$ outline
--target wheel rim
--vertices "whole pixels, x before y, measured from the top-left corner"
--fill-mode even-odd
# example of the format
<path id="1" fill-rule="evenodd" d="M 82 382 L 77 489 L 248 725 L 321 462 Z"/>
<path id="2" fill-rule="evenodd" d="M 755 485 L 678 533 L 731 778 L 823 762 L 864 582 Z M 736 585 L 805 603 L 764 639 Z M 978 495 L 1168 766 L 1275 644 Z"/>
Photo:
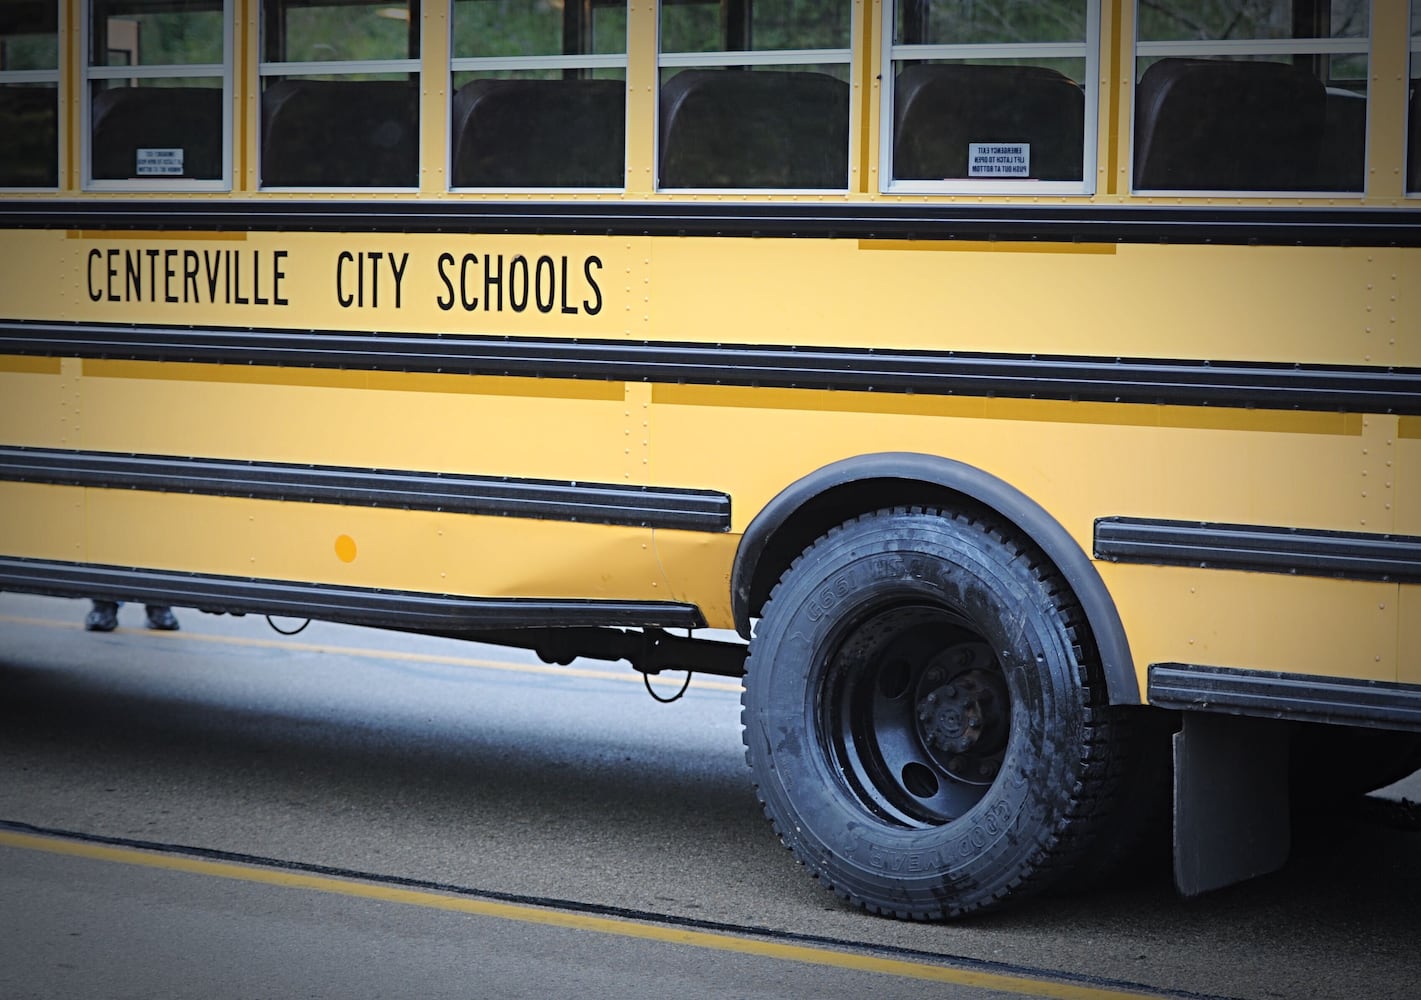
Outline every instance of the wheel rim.
<path id="1" fill-rule="evenodd" d="M 943 607 L 913 604 L 878 608 L 850 623 L 827 654 L 817 705 L 829 760 L 859 804 L 874 816 L 897 825 L 917 827 L 941 826 L 960 817 L 982 798 L 999 774 L 1010 734 L 1011 696 L 1003 673 L 984 636 L 959 615 Z"/>

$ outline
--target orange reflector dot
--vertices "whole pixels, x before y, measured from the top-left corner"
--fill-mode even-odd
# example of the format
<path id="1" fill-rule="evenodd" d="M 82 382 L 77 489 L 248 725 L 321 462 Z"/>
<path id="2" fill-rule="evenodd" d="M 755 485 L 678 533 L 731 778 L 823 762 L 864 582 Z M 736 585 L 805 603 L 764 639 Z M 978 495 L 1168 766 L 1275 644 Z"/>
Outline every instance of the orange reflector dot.
<path id="1" fill-rule="evenodd" d="M 354 539 L 347 535 L 343 535 L 338 536 L 335 542 L 335 552 L 337 556 L 342 562 L 349 563 L 355 560 L 357 552 L 357 547 Z"/>

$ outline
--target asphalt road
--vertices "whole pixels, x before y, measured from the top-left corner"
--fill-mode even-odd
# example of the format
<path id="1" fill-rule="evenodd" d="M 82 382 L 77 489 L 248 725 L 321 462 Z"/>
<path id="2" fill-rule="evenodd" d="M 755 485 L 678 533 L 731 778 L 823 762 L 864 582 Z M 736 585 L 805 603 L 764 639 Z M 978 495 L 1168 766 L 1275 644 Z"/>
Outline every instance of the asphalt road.
<path id="1" fill-rule="evenodd" d="M 0 594 L 0 997 L 161 996 L 995 996 L 1105 997 L 1118 990 L 1251 998 L 1412 998 L 1421 993 L 1421 830 L 1405 828 L 1406 810 L 1349 813 L 1295 832 L 1294 858 L 1283 872 L 1191 901 L 1176 896 L 1165 874 L 1081 895 L 1048 898 L 954 924 L 917 926 L 870 917 L 844 907 L 807 877 L 775 840 L 755 801 L 740 741 L 737 685 L 698 677 L 681 702 L 657 706 L 625 664 L 540 665 L 530 654 L 316 623 L 296 637 L 275 635 L 261 618 L 214 618 L 180 610 L 183 632 L 144 632 L 139 607 L 124 607 L 120 631 L 102 636 L 82 631 L 83 603 Z M 1421 777 L 1387 793 L 1421 800 Z"/>

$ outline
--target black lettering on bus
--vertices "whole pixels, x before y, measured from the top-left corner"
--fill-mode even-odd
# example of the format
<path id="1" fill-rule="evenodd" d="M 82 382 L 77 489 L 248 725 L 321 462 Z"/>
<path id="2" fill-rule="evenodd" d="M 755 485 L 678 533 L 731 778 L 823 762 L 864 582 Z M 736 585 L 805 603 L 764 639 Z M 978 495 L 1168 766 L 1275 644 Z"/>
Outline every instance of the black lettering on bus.
<path id="1" fill-rule="evenodd" d="M 484 307 L 486 311 L 503 311 L 503 286 L 502 282 L 503 256 L 499 255 L 486 255 L 484 259 Z M 490 289 L 497 289 L 497 306 L 493 305 Z"/>
<path id="2" fill-rule="evenodd" d="M 232 272 L 232 283 L 234 290 L 233 303 L 238 304 L 250 304 L 250 300 L 241 294 L 240 281 L 240 251 L 233 251 L 229 258 L 229 266 Z"/>
<path id="3" fill-rule="evenodd" d="M 200 266 L 199 256 L 196 251 L 188 249 L 183 251 L 183 302 L 200 302 L 200 294 L 197 279 Z"/>
<path id="4" fill-rule="evenodd" d="M 158 298 L 156 289 L 157 259 L 160 255 L 160 250 L 149 248 L 145 252 L 148 261 L 149 279 L 149 292 L 147 301 L 152 302 L 156 302 Z M 141 301 L 141 293 L 139 298 Z"/>
<path id="5" fill-rule="evenodd" d="M 225 297 L 225 304 L 231 304 L 232 300 L 232 271 L 231 264 L 232 250 L 224 250 L 222 253 Z"/>
<path id="6" fill-rule="evenodd" d="M 260 250 L 253 250 L 253 300 L 255 304 L 270 304 L 270 299 L 261 296 L 260 291 L 260 275 L 261 271 L 260 262 Z"/>
<path id="7" fill-rule="evenodd" d="M 446 303 L 443 293 L 436 297 L 436 303 L 441 310 L 447 311 L 452 309 L 455 300 L 453 285 L 445 270 L 446 264 L 452 264 L 454 260 L 452 253 L 444 252 L 437 259 L 437 269 L 439 277 L 444 283 L 449 299 Z"/>
<path id="8" fill-rule="evenodd" d="M 93 265 L 96 258 L 102 260 L 103 256 L 102 252 L 96 248 L 91 248 L 88 257 L 88 290 L 91 301 L 97 302 L 101 300 L 103 296 L 102 292 L 95 284 L 94 280 Z"/>
<path id="9" fill-rule="evenodd" d="M 202 254 L 205 275 L 207 282 L 209 294 L 208 301 L 212 303 L 216 303 L 216 291 L 219 277 L 221 273 L 221 251 L 214 251 L 204 250 Z"/>
<path id="10" fill-rule="evenodd" d="M 561 279 L 559 283 L 561 314 L 576 314 L 579 310 L 575 307 L 569 305 L 568 298 L 569 286 L 568 273 L 569 259 L 565 254 L 560 257 L 560 269 Z"/>
<path id="11" fill-rule="evenodd" d="M 344 291 L 344 266 L 347 261 L 354 263 L 355 259 L 354 255 L 348 251 L 341 251 L 338 256 L 337 273 L 337 299 L 340 306 L 344 308 L 350 308 L 355 301 L 355 296 L 347 296 Z"/>
<path id="12" fill-rule="evenodd" d="M 386 255 L 382 252 L 373 251 L 363 255 L 370 260 L 371 288 L 371 307 L 378 307 L 378 275 L 379 271 L 378 262 Z M 362 293 L 361 298 L 361 306 L 365 305 Z M 363 286 L 363 275 L 364 269 L 362 265 L 362 288 Z"/>
<path id="13" fill-rule="evenodd" d="M 514 257 L 510 263 L 508 277 L 509 303 L 511 308 L 516 312 L 521 312 L 525 310 L 529 300 L 529 268 L 527 258 L 521 254 Z M 521 278 L 516 276 L 521 270 Z"/>
<path id="14" fill-rule="evenodd" d="M 460 271 L 460 299 L 462 307 L 467 311 L 476 311 L 479 306 L 479 298 L 468 294 L 470 288 L 472 287 L 467 275 L 467 271 L 470 263 L 477 267 L 479 260 L 478 256 L 472 253 L 466 253 L 461 260 Z"/>
<path id="15" fill-rule="evenodd" d="M 403 275 L 408 263 L 409 253 L 405 252 L 401 256 L 397 267 L 395 253 L 390 253 L 388 257 L 395 282 L 395 309 L 401 308 L 401 291 Z"/>
<path id="16" fill-rule="evenodd" d="M 142 252 L 137 250 L 131 250 L 124 253 L 125 269 L 125 283 L 124 300 L 129 301 L 142 301 L 141 278 Z"/>
<path id="17" fill-rule="evenodd" d="M 168 249 L 163 252 L 164 266 L 164 302 L 175 303 L 179 301 L 178 296 L 172 294 L 171 286 L 172 280 L 177 273 L 173 266 L 173 261 L 179 252 L 175 249 Z"/>
<path id="18" fill-rule="evenodd" d="M 589 315 L 596 315 L 601 311 L 603 300 L 601 291 L 593 274 L 594 266 L 599 271 L 603 265 L 599 257 L 595 256 L 588 256 L 584 262 L 584 272 L 586 280 L 595 298 L 591 300 L 583 299 L 583 309 Z"/>
<path id="19" fill-rule="evenodd" d="M 116 302 L 121 301 L 120 297 L 114 292 L 114 280 L 117 276 L 117 270 L 114 262 L 119 252 L 116 248 L 110 248 L 107 252 L 107 300 L 111 302 Z"/>
<path id="20" fill-rule="evenodd" d="M 280 263 L 290 254 L 288 250 L 276 250 L 273 255 L 273 288 L 272 301 L 275 305 L 284 306 L 289 304 L 287 299 L 282 295 L 281 284 L 286 275 Z"/>
<path id="21" fill-rule="evenodd" d="M 557 286 L 554 262 L 550 256 L 542 255 L 537 260 L 534 273 L 534 291 L 535 303 L 539 311 L 543 313 L 548 313 L 552 311 L 556 297 Z M 546 267 L 546 283 L 544 276 Z M 546 300 L 544 294 L 546 290 Z"/>

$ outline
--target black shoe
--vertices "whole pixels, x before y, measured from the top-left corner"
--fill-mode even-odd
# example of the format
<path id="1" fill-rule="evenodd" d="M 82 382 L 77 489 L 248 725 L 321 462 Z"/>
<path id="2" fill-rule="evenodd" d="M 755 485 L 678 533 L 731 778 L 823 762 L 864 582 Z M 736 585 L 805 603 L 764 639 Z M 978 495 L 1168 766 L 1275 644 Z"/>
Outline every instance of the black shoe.
<path id="1" fill-rule="evenodd" d="M 118 606 L 117 602 L 94 600 L 92 609 L 87 615 L 85 621 L 85 629 L 91 631 L 108 632 L 114 630 L 117 625 L 117 614 Z"/>
<path id="2" fill-rule="evenodd" d="M 146 607 L 146 627 L 155 630 L 171 631 L 180 629 L 179 623 L 169 607 L 151 605 Z"/>

